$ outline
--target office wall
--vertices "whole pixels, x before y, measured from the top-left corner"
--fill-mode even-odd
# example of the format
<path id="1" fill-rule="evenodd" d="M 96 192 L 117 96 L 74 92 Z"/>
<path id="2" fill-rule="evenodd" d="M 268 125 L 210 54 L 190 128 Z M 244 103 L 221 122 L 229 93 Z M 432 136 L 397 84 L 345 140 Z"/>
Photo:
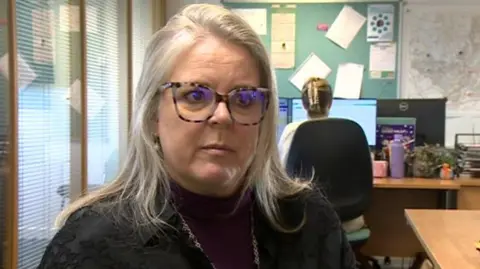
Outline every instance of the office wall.
<path id="1" fill-rule="evenodd" d="M 322 23 L 331 25 L 346 3 L 297 3 L 295 8 L 289 8 L 288 11 L 284 8 L 272 8 L 272 4 L 258 3 L 224 3 L 224 5 L 230 8 L 263 8 L 267 10 L 267 35 L 261 36 L 262 40 L 269 51 L 271 44 L 270 40 L 271 28 L 271 14 L 275 12 L 295 12 L 296 18 L 295 66 L 291 69 L 276 69 L 277 83 L 280 97 L 300 97 L 300 91 L 288 80 L 291 76 L 301 65 L 312 51 L 327 64 L 332 71 L 327 79 L 334 89 L 335 84 L 337 69 L 340 64 L 349 62 L 364 65 L 365 69 L 363 79 L 361 97 L 366 98 L 373 98 L 384 99 L 397 97 L 397 78 L 399 73 L 397 68 L 395 79 L 372 79 L 369 75 L 369 67 L 370 43 L 366 41 L 367 31 L 366 22 L 346 50 L 342 48 L 325 37 L 325 33 L 316 29 L 317 24 Z M 399 3 L 395 2 L 388 2 L 395 7 L 394 30 L 394 36 L 393 40 L 397 43 L 399 35 Z M 362 15 L 367 16 L 369 2 L 355 3 L 347 3 L 350 6 Z M 397 59 L 399 49 L 397 49 Z"/>

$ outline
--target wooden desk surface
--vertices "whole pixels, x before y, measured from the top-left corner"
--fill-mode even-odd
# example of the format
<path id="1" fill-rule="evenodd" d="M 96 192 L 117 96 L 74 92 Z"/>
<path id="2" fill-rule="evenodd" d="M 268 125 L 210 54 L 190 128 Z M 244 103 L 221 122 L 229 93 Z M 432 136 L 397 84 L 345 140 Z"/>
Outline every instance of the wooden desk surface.
<path id="1" fill-rule="evenodd" d="M 475 187 L 480 187 L 480 179 L 478 178 L 458 178 L 460 179 L 456 179 L 455 181 L 462 186 Z"/>
<path id="2" fill-rule="evenodd" d="M 456 190 L 460 189 L 461 185 L 455 180 L 426 179 L 424 178 L 405 178 L 401 179 L 381 178 L 374 178 L 374 188 L 382 188 L 405 189 L 428 189 L 451 190 Z"/>
<path id="3" fill-rule="evenodd" d="M 438 269 L 476 269 L 480 268 L 480 251 L 476 251 L 475 244 L 480 238 L 480 211 L 468 210 L 427 210 L 405 209 L 407 220 L 431 260 Z"/>

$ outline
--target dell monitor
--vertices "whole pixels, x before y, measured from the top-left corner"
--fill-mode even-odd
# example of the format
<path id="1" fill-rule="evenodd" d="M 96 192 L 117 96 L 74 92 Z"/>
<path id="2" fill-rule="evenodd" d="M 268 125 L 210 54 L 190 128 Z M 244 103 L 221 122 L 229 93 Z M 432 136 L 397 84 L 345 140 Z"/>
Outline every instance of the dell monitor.
<path id="1" fill-rule="evenodd" d="M 279 114 L 277 128 L 277 144 L 284 129 L 288 123 L 289 107 L 289 99 L 285 98 L 279 98 Z"/>
<path id="2" fill-rule="evenodd" d="M 415 146 L 422 146 L 426 144 L 438 144 L 443 147 L 445 143 L 446 105 L 447 99 L 442 98 L 442 99 L 387 99 L 378 100 L 377 107 L 377 117 L 391 117 L 414 118 L 416 119 L 416 123 Z"/>
<path id="3" fill-rule="evenodd" d="M 377 101 L 374 99 L 334 99 L 328 117 L 349 119 L 355 122 L 361 126 L 367 138 L 368 143 L 371 147 L 376 145 L 376 133 Z M 292 101 L 292 122 L 298 122 L 308 120 L 308 115 L 303 106 L 302 99 L 300 98 L 294 98 Z"/>

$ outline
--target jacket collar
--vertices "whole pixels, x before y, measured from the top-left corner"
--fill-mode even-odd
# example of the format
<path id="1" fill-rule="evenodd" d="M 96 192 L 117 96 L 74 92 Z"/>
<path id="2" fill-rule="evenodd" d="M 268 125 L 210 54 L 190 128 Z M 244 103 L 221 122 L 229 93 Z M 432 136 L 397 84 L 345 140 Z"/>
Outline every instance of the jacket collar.
<path id="1" fill-rule="evenodd" d="M 280 234 L 274 229 L 258 204 L 255 200 L 253 204 L 254 224 L 254 231 L 258 244 L 260 255 L 262 268 L 274 268 L 275 257 L 277 257 L 278 245 L 281 244 L 280 240 L 288 240 L 293 236 L 289 234 Z M 142 228 L 137 231 L 142 246 L 151 246 L 155 245 L 166 249 L 174 240 L 185 240 L 185 244 L 192 245 L 188 242 L 188 236 L 183 234 L 179 214 L 176 210 L 173 202 L 169 202 L 165 207 L 160 217 L 166 224 L 161 231 L 154 229 Z M 303 221 L 304 212 L 304 200 L 297 197 L 290 199 L 284 199 L 278 203 L 279 208 L 286 225 L 290 227 L 294 227 Z M 159 208 L 161 209 L 161 203 Z"/>
<path id="2" fill-rule="evenodd" d="M 160 217 L 166 224 L 162 229 L 162 231 L 146 227 L 140 228 L 137 232 L 140 242 L 143 246 L 148 245 L 154 242 L 178 237 L 181 232 L 181 220 L 177 211 L 171 201 L 165 207 Z M 271 235 L 273 229 L 267 219 L 262 212 L 257 203 L 254 202 L 253 207 L 254 205 L 254 230 L 257 241 L 261 242 L 260 247 L 264 248 L 265 252 L 274 257 L 275 247 L 275 237 Z"/>
<path id="3" fill-rule="evenodd" d="M 181 227 L 179 218 L 174 206 L 172 202 L 168 202 L 160 216 L 160 217 L 165 223 L 165 224 L 161 231 L 156 227 L 147 227 L 149 226 L 142 227 L 137 230 L 137 234 L 142 245 L 143 246 L 149 245 L 156 241 L 158 241 L 161 239 L 168 239 L 177 236 L 179 232 Z M 161 211 L 163 206 L 159 203 L 157 206 L 158 210 L 157 212 Z"/>

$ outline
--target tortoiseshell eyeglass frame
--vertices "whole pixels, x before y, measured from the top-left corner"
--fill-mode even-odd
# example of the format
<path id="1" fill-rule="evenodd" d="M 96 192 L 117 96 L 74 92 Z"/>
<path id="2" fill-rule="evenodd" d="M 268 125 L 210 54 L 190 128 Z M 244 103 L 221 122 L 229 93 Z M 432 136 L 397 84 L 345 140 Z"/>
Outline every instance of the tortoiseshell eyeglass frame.
<path id="1" fill-rule="evenodd" d="M 220 94 L 214 90 L 207 86 L 200 83 L 188 82 L 168 82 L 161 85 L 160 88 L 161 90 L 172 89 L 172 98 L 175 105 L 175 109 L 178 117 L 184 121 L 188 122 L 197 123 L 201 123 L 209 120 L 213 116 L 218 105 L 218 103 L 223 102 L 226 104 L 231 120 L 241 125 L 249 126 L 258 125 L 264 119 L 265 113 L 268 109 L 270 102 L 270 90 L 266 88 L 256 87 L 244 87 L 233 89 L 227 94 Z M 181 115 L 178 109 L 176 94 L 176 90 L 181 87 L 186 85 L 193 87 L 201 87 L 211 89 L 215 96 L 215 106 L 212 110 L 211 114 L 204 119 L 200 120 L 191 120 L 186 118 Z M 236 120 L 232 113 L 229 102 L 229 97 L 241 91 L 259 91 L 263 93 L 265 98 L 263 106 L 262 114 L 258 121 L 251 123 L 243 123 Z"/>

